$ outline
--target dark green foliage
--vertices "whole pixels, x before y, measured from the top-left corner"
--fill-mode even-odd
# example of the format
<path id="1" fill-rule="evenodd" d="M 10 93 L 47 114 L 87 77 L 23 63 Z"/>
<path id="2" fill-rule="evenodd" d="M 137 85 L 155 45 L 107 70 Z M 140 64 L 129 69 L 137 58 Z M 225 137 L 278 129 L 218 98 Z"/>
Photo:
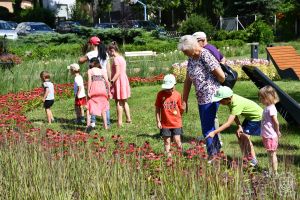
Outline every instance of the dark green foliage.
<path id="1" fill-rule="evenodd" d="M 13 17 L 13 13 L 12 15 L 7 8 L 2 6 L 0 6 L 0 19 L 3 20 L 11 20 L 11 18 Z"/>
<path id="2" fill-rule="evenodd" d="M 182 34 L 193 34 L 193 33 L 198 31 L 202 31 L 208 34 L 210 33 L 211 35 L 214 31 L 214 27 L 208 22 L 207 18 L 194 14 L 187 19 L 187 20 L 182 22 L 180 29 L 179 29 Z"/>
<path id="3" fill-rule="evenodd" d="M 118 28 L 104 29 L 98 29 L 86 27 L 80 27 L 80 30 L 79 35 L 84 37 L 87 38 L 88 38 L 95 35 L 101 38 L 101 40 L 105 42 L 105 43 L 113 41 L 115 41 L 118 43 L 124 43 L 122 42 L 130 43 L 134 42 L 134 38 L 137 36 L 143 35 L 142 34 L 143 30 L 141 29 L 122 29 Z"/>
<path id="4" fill-rule="evenodd" d="M 233 31 L 219 30 L 221 31 L 217 31 L 215 35 L 213 36 L 213 40 L 239 40 L 246 41 L 248 40 L 249 34 L 244 30 Z"/>
<path id="5" fill-rule="evenodd" d="M 54 27 L 55 23 L 55 15 L 54 11 L 44 8 L 36 7 L 38 8 L 30 9 L 26 9 L 21 11 L 20 17 L 20 21 L 27 22 L 25 21 L 32 22 L 43 22 L 50 26 L 50 27 Z"/>
<path id="6" fill-rule="evenodd" d="M 245 45 L 245 42 L 242 40 L 234 39 L 236 40 L 232 39 L 227 39 L 229 40 L 215 41 L 209 41 L 210 44 L 212 44 L 218 48 L 227 47 L 237 47 Z"/>
<path id="7" fill-rule="evenodd" d="M 257 20 L 248 27 L 247 27 L 246 31 L 248 32 L 249 36 L 248 41 L 251 42 L 257 42 L 261 43 L 268 44 L 272 43 L 274 40 L 274 36 L 272 28 L 267 24 L 264 22 L 260 20 Z"/>

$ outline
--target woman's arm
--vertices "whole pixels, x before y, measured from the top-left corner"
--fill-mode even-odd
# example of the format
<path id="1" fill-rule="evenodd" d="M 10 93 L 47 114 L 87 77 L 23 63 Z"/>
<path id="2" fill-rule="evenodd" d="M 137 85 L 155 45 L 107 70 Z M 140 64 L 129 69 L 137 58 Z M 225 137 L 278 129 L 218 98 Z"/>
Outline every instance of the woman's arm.
<path id="1" fill-rule="evenodd" d="M 90 97 L 90 89 L 92 80 L 91 75 L 91 69 L 89 69 L 88 72 L 88 88 L 87 89 L 88 97 Z"/>
<path id="2" fill-rule="evenodd" d="M 213 74 L 221 84 L 222 83 L 225 81 L 225 75 L 221 67 L 219 67 L 215 68 L 212 72 Z"/>
<path id="3" fill-rule="evenodd" d="M 107 71 L 108 80 L 111 80 L 111 68 L 110 59 L 107 59 L 106 69 Z"/>
<path id="4" fill-rule="evenodd" d="M 120 67 L 118 62 L 115 62 L 115 58 L 114 57 L 114 61 L 113 61 L 115 65 L 116 71 L 115 75 L 112 77 L 111 81 L 114 82 L 119 78 L 120 74 Z"/>
<path id="5" fill-rule="evenodd" d="M 87 55 L 80 57 L 78 62 L 81 64 L 86 63 L 84 62 L 88 61 L 88 57 L 86 56 Z"/>
<path id="6" fill-rule="evenodd" d="M 187 73 L 186 76 L 184 83 L 183 93 L 183 97 L 182 108 L 188 112 L 188 99 L 192 83 L 192 82 L 189 77 Z"/>

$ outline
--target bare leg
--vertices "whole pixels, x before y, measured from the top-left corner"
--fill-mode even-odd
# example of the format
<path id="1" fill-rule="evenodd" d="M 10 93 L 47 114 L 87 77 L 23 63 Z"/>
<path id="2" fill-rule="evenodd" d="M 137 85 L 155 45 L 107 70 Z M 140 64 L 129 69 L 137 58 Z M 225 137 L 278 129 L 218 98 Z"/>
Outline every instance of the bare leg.
<path id="1" fill-rule="evenodd" d="M 50 109 L 48 108 L 49 109 L 45 109 L 46 114 L 49 125 L 50 123 L 51 125 L 53 118 L 54 120 L 53 115 Z"/>
<path id="2" fill-rule="evenodd" d="M 103 125 L 105 129 L 108 129 L 107 123 L 106 112 L 107 111 L 102 111 Z"/>
<path id="3" fill-rule="evenodd" d="M 77 122 L 79 122 L 80 119 L 82 115 L 81 114 L 81 110 L 80 106 L 76 106 L 75 104 L 75 110 Z"/>
<path id="4" fill-rule="evenodd" d="M 270 153 L 270 159 L 271 157 L 270 161 L 271 159 L 272 169 L 274 174 L 277 174 L 278 162 L 277 158 L 276 151 L 270 151 L 272 152 L 268 152 Z"/>
<path id="5" fill-rule="evenodd" d="M 180 135 L 174 135 L 174 137 L 173 138 L 178 148 L 181 149 L 182 148 L 181 137 Z"/>
<path id="6" fill-rule="evenodd" d="M 255 158 L 256 158 L 256 153 L 255 155 L 254 147 L 250 139 L 250 136 L 243 133 L 240 136 L 239 141 L 241 149 L 242 150 L 243 156 L 248 158 L 249 155 L 251 155 L 252 159 Z"/>
<path id="7" fill-rule="evenodd" d="M 84 107 L 82 106 L 80 106 L 80 114 L 81 118 L 84 118 Z"/>
<path id="8" fill-rule="evenodd" d="M 87 109 L 86 113 L 87 117 L 86 122 L 87 120 L 87 127 L 89 127 L 90 126 L 91 116 L 88 109 Z"/>
<path id="9" fill-rule="evenodd" d="M 126 117 L 126 122 L 130 122 L 129 123 L 133 120 L 131 118 L 129 106 L 127 100 L 123 100 L 124 104 L 124 108 Z"/>
<path id="10" fill-rule="evenodd" d="M 171 157 L 170 148 L 171 141 L 171 137 L 164 137 L 164 143 L 165 151 L 168 157 Z"/>
<path id="11" fill-rule="evenodd" d="M 116 100 L 117 113 L 118 121 L 118 127 L 121 127 L 122 125 L 122 121 L 123 107 L 121 100 Z"/>

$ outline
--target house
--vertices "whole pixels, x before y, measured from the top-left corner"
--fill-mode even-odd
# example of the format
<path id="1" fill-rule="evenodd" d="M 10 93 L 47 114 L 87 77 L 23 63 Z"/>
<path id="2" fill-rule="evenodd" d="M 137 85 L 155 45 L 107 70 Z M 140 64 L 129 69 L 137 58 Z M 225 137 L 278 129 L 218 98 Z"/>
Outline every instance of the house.
<path id="1" fill-rule="evenodd" d="M 0 7 L 4 7 L 7 8 L 10 13 L 13 13 L 13 0 L 0 0 Z M 25 9 L 28 8 L 32 8 L 33 6 L 33 4 L 31 0 L 23 0 L 21 4 L 21 8 Z"/>
<path id="2" fill-rule="evenodd" d="M 70 19 L 71 17 L 71 11 L 73 6 L 75 5 L 76 1 L 77 0 L 43 0 L 43 7 L 48 9 L 56 11 L 56 17 L 60 19 Z"/>

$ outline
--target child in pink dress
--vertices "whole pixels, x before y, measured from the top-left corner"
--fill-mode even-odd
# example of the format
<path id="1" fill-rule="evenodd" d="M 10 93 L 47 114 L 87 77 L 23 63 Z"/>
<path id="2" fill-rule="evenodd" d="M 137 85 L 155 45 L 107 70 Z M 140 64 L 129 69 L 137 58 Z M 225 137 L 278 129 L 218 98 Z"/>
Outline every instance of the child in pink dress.
<path id="1" fill-rule="evenodd" d="M 90 68 L 88 71 L 88 88 L 87 90 L 89 99 L 87 103 L 87 126 L 89 131 L 90 129 L 90 121 L 91 115 L 101 116 L 102 114 L 104 126 L 105 129 L 108 129 L 106 116 L 106 112 L 109 108 L 109 95 L 110 97 L 107 73 L 105 70 L 101 69 L 101 67 L 99 63 L 99 59 L 96 57 L 90 60 Z"/>
<path id="2" fill-rule="evenodd" d="M 126 120 L 127 123 L 131 123 L 131 119 L 129 106 L 127 102 L 127 99 L 131 96 L 131 92 L 128 78 L 126 72 L 126 62 L 123 56 L 120 55 L 118 47 L 115 41 L 108 47 L 108 52 L 110 56 L 111 56 L 113 61 L 112 64 L 112 72 L 111 77 L 112 77 L 110 82 L 112 86 L 113 99 L 115 99 L 117 109 L 118 123 L 118 127 L 122 127 L 122 117 L 123 109 L 125 110 Z"/>
<path id="3" fill-rule="evenodd" d="M 261 123 L 261 133 L 263 144 L 270 157 L 270 164 L 272 165 L 273 173 L 277 175 L 277 169 L 278 163 L 276 153 L 278 145 L 278 139 L 281 135 L 279 128 L 279 123 L 277 117 L 277 111 L 275 105 L 279 100 L 278 96 L 275 90 L 270 86 L 266 86 L 262 88 L 261 88 L 259 92 L 259 96 L 261 103 L 265 105 L 266 107 L 263 112 L 263 115 Z"/>

